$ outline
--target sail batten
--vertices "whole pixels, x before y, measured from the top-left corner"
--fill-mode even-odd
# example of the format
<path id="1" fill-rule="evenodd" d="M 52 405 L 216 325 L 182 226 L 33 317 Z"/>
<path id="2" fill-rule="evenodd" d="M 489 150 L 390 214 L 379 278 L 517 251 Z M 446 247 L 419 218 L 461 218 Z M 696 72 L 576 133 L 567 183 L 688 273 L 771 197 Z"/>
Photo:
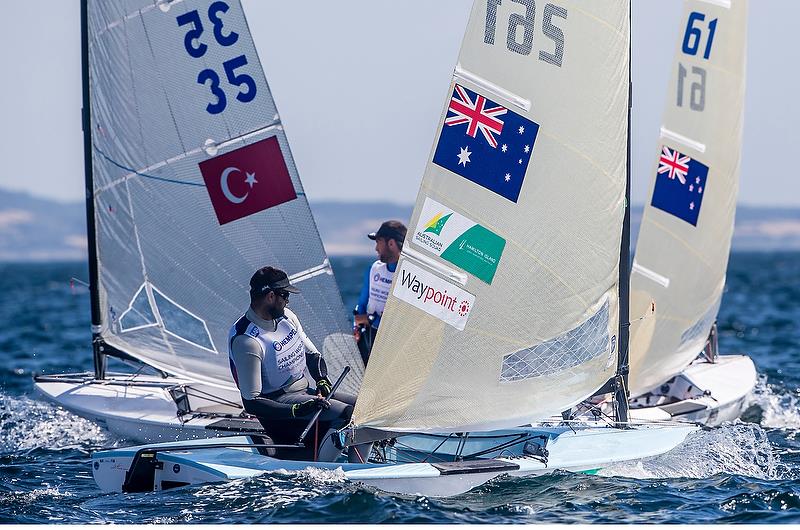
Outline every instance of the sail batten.
<path id="1" fill-rule="evenodd" d="M 101 315 L 100 336 L 102 342 L 164 372 L 222 387 L 233 387 L 227 355 L 228 329 L 249 306 L 248 281 L 255 270 L 268 264 L 282 269 L 301 283 L 302 294 L 292 296 L 291 305 L 314 344 L 322 351 L 333 375 L 348 365 L 354 370 L 342 387 L 352 392 L 358 389 L 363 368 L 340 295 L 296 169 L 281 121 L 259 61 L 239 0 L 186 0 L 166 3 L 143 0 L 88 0 L 88 83 L 91 103 L 92 191 L 98 271 L 97 289 Z"/>
<path id="2" fill-rule="evenodd" d="M 655 301 L 655 314 L 634 324 L 631 329 L 631 394 L 636 396 L 656 388 L 684 369 L 702 352 L 717 315 L 723 293 L 732 237 L 738 188 L 745 86 L 747 14 L 747 0 L 685 0 L 655 162 L 649 202 L 645 207 L 636 249 L 631 285 L 631 310 L 633 315 L 644 315 Z"/>
<path id="3" fill-rule="evenodd" d="M 615 374 L 618 348 L 619 264 L 625 201 L 629 91 L 629 3 L 616 1 L 507 2 L 476 0 L 404 245 L 427 260 L 412 260 L 402 255 L 354 413 L 355 426 L 393 431 L 456 432 L 510 427 L 546 418 L 582 401 Z M 441 271 L 453 269 L 466 277 L 466 282 L 455 282 Z"/>

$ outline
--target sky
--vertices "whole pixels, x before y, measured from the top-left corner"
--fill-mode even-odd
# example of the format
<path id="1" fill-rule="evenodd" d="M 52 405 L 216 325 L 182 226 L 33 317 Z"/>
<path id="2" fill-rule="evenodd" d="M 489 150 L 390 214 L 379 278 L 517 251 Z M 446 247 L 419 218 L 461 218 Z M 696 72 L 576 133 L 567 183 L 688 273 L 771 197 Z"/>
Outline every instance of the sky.
<path id="1" fill-rule="evenodd" d="M 430 152 L 469 13 L 472 0 L 351 0 L 329 1 L 242 0 L 246 15 L 308 197 L 311 201 L 334 200 L 413 202 Z M 0 187 L 63 201 L 78 201 L 83 197 L 79 15 L 78 0 L 27 0 L 4 3 L 0 24 L 0 55 L 2 118 L 0 122 Z M 800 206 L 800 175 L 793 157 L 798 147 L 800 116 L 800 46 L 796 42 L 796 21 L 800 19 L 800 0 L 753 0 L 749 6 L 748 77 L 739 203 L 751 205 Z M 643 203 L 649 187 L 669 76 L 678 36 L 682 31 L 680 0 L 633 0 L 632 30 L 634 101 L 632 124 L 632 202 Z"/>

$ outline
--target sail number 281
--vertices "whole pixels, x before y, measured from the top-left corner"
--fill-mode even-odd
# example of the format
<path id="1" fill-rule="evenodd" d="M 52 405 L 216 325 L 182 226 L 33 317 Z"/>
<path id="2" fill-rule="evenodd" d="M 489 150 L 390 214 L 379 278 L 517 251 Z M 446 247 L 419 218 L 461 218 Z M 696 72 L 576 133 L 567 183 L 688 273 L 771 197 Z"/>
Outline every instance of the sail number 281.
<path id="1" fill-rule="evenodd" d="M 525 7 L 525 14 L 513 13 L 509 15 L 506 45 L 510 51 L 523 55 L 529 55 L 533 49 L 534 42 L 536 11 L 536 0 L 510 0 Z M 542 33 L 554 43 L 553 51 L 539 50 L 538 59 L 561 68 L 564 54 L 565 40 L 563 30 L 553 23 L 554 18 L 567 19 L 567 9 L 548 2 L 543 9 Z M 487 0 L 487 7 L 484 40 L 486 44 L 494 45 L 495 41 L 498 8 L 504 0 Z"/>

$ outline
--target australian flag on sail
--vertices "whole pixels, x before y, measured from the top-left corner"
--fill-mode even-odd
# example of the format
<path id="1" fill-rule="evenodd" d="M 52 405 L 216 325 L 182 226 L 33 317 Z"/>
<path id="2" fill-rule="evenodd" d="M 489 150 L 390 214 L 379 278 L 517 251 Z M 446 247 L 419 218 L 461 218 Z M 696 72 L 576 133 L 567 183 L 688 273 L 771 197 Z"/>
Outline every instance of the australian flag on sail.
<path id="1" fill-rule="evenodd" d="M 662 146 L 662 152 L 660 156 L 655 185 L 651 205 L 696 226 L 705 190 L 707 177 L 709 168 L 700 162 L 666 146 Z"/>
<path id="2" fill-rule="evenodd" d="M 518 199 L 540 125 L 456 83 L 433 158 L 434 163 L 459 175 L 514 202 Z"/>

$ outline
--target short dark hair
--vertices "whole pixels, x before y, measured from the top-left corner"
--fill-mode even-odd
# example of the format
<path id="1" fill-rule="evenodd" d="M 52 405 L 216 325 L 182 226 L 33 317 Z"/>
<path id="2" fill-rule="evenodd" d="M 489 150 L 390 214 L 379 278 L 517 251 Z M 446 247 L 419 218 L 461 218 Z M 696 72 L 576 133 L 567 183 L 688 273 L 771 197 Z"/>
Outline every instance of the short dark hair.
<path id="1" fill-rule="evenodd" d="M 281 270 L 271 266 L 267 266 L 259 269 L 254 273 L 250 280 L 250 293 L 251 303 L 263 298 L 272 290 L 281 290 L 292 293 L 300 293 L 299 289 L 290 284 L 287 274 Z"/>

